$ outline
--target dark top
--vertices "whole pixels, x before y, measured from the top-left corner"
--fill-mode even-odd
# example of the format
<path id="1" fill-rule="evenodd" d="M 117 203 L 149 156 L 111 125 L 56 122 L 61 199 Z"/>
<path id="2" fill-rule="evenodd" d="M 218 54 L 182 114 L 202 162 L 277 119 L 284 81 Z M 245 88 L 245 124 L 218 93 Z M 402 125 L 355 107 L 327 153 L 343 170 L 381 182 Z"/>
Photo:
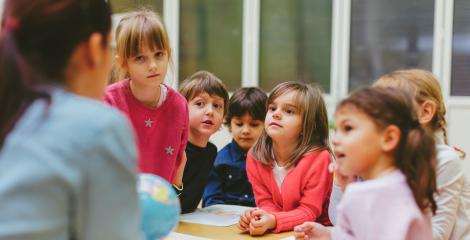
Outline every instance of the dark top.
<path id="1" fill-rule="evenodd" d="M 215 145 L 209 142 L 205 148 L 202 148 L 195 145 L 188 141 L 186 149 L 187 160 L 183 175 L 183 183 L 184 187 L 179 196 L 180 200 L 182 213 L 186 213 L 194 211 L 197 207 L 200 201 L 206 184 L 208 180 L 208 174 L 211 169 L 217 154 L 217 149 Z"/>
<path id="2" fill-rule="evenodd" d="M 255 202 L 252 188 L 246 173 L 246 152 L 241 149 L 235 141 L 233 141 L 227 145 L 218 153 L 212 169 L 209 175 L 209 180 L 205 188 L 203 198 L 203 207 L 210 206 L 216 204 L 226 204 L 248 206 L 255 206 Z"/>

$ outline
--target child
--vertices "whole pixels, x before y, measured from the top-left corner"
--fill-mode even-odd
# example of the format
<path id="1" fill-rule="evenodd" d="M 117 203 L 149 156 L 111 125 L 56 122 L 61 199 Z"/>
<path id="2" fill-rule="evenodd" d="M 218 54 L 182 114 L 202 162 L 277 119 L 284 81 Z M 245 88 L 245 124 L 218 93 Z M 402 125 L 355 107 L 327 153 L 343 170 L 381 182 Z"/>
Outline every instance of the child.
<path id="1" fill-rule="evenodd" d="M 306 84 L 294 82 L 286 82 L 278 85 L 274 88 L 267 101 L 267 113 L 265 121 L 265 130 L 248 155 L 247 160 L 247 174 L 253 188 L 256 204 L 261 209 L 245 211 L 240 218 L 238 226 L 241 231 L 249 231 L 251 235 L 261 235 L 270 230 L 275 233 L 290 230 L 295 226 L 306 221 L 316 221 L 326 225 L 330 224 L 327 211 L 332 182 L 332 176 L 328 169 L 330 158 L 328 139 L 328 123 L 326 109 L 320 89 Z"/>
<path id="2" fill-rule="evenodd" d="M 221 126 L 226 109 L 228 98 L 228 93 L 223 83 L 213 74 L 205 71 L 201 71 L 195 73 L 188 79 L 183 82 L 180 89 L 180 93 L 185 97 L 188 102 L 189 110 L 189 140 L 186 149 L 187 162 L 184 170 L 183 179 L 184 187 L 179 196 L 181 205 L 182 213 L 192 212 L 196 209 L 201 199 L 203 191 L 208 179 L 208 175 L 217 153 L 217 147 L 209 141 L 210 136 L 216 132 Z"/>
<path id="3" fill-rule="evenodd" d="M 445 114 L 446 110 L 443 100 L 438 80 L 428 71 L 416 69 L 400 70 L 384 75 L 373 85 L 377 87 L 394 87 L 402 89 L 410 94 L 418 105 L 418 115 L 421 125 L 433 132 L 435 136 L 437 155 L 437 185 L 438 193 L 435 197 L 438 208 L 432 219 L 433 239 L 437 240 L 458 239 L 470 239 L 470 183 L 463 171 L 460 161 L 459 153 L 464 157 L 464 153 L 449 146 L 447 138 Z"/>
<path id="4" fill-rule="evenodd" d="M 436 190 L 435 167 L 435 152 L 434 141 L 430 133 L 420 126 L 413 105 L 413 101 L 409 95 L 399 89 L 389 88 L 366 88 L 355 92 L 350 96 L 339 103 L 335 114 L 336 126 L 335 137 L 333 141 L 339 172 L 346 176 L 360 176 L 364 181 L 349 184 L 338 208 L 337 223 L 333 229 L 310 222 L 305 223 L 295 228 L 296 239 L 346 239 L 432 239 L 429 211 L 435 212 L 436 206 L 433 196 Z"/>
<path id="5" fill-rule="evenodd" d="M 139 150 L 138 167 L 139 172 L 156 174 L 181 188 L 182 174 L 185 159 L 184 152 L 187 143 L 188 115 L 188 109 L 186 101 L 179 93 L 163 83 L 171 57 L 168 35 L 161 20 L 153 11 L 141 11 L 128 13 L 119 23 L 116 32 L 116 65 L 120 71 L 120 77 L 126 78 L 107 87 L 105 101 L 111 105 L 116 107 L 126 114 L 132 123 L 136 132 Z"/>
<path id="6" fill-rule="evenodd" d="M 111 24 L 110 7 L 105 0 L 84 1 L 80 0 L 6 0 L 0 35 L 0 224 L 0 239 L 139 239 L 139 209 L 135 173 L 136 150 L 132 130 L 126 118 L 117 111 L 100 102 L 111 66 L 111 56 L 109 36 Z"/>
<path id="7" fill-rule="evenodd" d="M 435 197 L 438 208 L 432 219 L 433 235 L 433 239 L 464 239 L 470 237 L 470 194 L 470 184 L 463 171 L 459 158 L 455 150 L 448 146 L 447 140 L 445 114 L 446 111 L 438 81 L 430 72 L 424 70 L 414 69 L 402 70 L 392 72 L 381 77 L 378 81 L 373 84 L 377 87 L 395 87 L 404 90 L 413 97 L 418 106 L 418 117 L 421 125 L 434 133 L 435 137 L 437 154 L 437 187 L 439 193 Z M 334 187 L 332 194 L 331 199 L 341 199 L 342 192 Z M 330 211 L 330 217 L 335 215 L 336 209 Z M 330 208 L 333 207 L 331 203 Z"/>
<path id="8" fill-rule="evenodd" d="M 248 206 L 255 206 L 253 192 L 246 173 L 246 159 L 247 151 L 256 143 L 264 128 L 264 121 L 266 114 L 266 106 L 267 95 L 261 89 L 253 87 L 241 88 L 234 92 L 229 102 L 228 113 L 225 119 L 225 123 L 233 137 L 233 141 L 225 146 L 218 154 L 213 167 L 209 175 L 209 181 L 205 188 L 203 198 L 203 208 L 215 204 L 228 204 Z"/>

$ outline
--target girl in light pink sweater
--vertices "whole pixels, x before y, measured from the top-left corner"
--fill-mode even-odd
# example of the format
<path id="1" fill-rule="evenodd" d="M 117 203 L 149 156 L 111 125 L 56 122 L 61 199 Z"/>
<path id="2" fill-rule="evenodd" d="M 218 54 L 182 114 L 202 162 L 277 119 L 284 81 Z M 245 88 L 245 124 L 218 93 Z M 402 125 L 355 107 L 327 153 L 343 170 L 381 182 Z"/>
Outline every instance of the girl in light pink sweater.
<path id="1" fill-rule="evenodd" d="M 419 124 L 412 98 L 402 90 L 391 88 L 365 88 L 354 93 L 338 105 L 335 116 L 337 130 L 333 142 L 340 173 L 347 176 L 360 176 L 364 181 L 349 184 L 338 207 L 337 223 L 333 229 L 311 222 L 305 223 L 295 228 L 296 239 L 359 239 L 363 240 L 384 239 L 396 240 L 413 239 L 432 239 L 430 212 L 434 213 L 436 209 L 436 203 L 432 195 L 436 192 L 436 156 L 433 136 Z"/>

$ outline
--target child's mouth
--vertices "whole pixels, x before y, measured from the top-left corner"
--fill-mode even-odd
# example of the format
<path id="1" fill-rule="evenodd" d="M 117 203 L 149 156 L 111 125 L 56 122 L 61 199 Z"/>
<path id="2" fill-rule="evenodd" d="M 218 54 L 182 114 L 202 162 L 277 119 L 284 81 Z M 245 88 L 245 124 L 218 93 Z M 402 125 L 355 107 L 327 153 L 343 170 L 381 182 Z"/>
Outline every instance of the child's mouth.
<path id="1" fill-rule="evenodd" d="M 335 152 L 335 155 L 337 159 L 344 158 L 345 156 L 345 154 L 341 152 Z"/>
<path id="2" fill-rule="evenodd" d="M 152 78 L 160 75 L 158 74 L 153 74 L 146 77 L 148 78 Z"/>
<path id="3" fill-rule="evenodd" d="M 213 125 L 213 122 L 211 120 L 207 120 L 202 122 L 205 124 Z"/>
<path id="4" fill-rule="evenodd" d="M 269 126 L 273 126 L 282 127 L 281 125 L 275 122 L 271 122 L 269 125 Z"/>

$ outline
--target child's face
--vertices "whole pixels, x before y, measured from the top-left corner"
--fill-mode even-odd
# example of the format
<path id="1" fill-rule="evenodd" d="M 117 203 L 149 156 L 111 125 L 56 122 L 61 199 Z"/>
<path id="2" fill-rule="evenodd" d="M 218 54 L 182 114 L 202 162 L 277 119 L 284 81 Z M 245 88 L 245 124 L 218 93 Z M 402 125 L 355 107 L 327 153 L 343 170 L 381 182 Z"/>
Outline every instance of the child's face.
<path id="1" fill-rule="evenodd" d="M 292 91 L 285 94 L 281 95 L 275 99 L 269 104 L 267 113 L 265 121 L 265 129 L 267 133 L 271 138 L 275 142 L 290 144 L 297 143 L 299 139 L 302 129 L 302 114 L 301 109 L 294 105 L 295 101 L 294 103 L 296 92 Z"/>
<path id="2" fill-rule="evenodd" d="M 340 173 L 347 176 L 353 176 L 357 175 L 363 177 L 369 176 L 369 172 L 374 168 L 379 159 L 384 155 L 381 147 L 381 134 L 376 127 L 375 123 L 364 113 L 352 107 L 345 106 L 339 109 L 335 114 L 336 130 L 333 140 L 334 149 Z"/>
<path id="3" fill-rule="evenodd" d="M 233 137 L 235 141 L 242 149 L 246 151 L 253 146 L 262 133 L 264 125 L 263 126 L 263 121 L 253 119 L 249 113 L 245 113 L 243 116 L 239 117 L 240 116 L 235 116 L 231 119 L 230 126 L 230 130 Z"/>
<path id="4" fill-rule="evenodd" d="M 224 98 L 214 95 L 211 96 L 205 92 L 202 92 L 191 99 L 188 103 L 189 112 L 190 132 L 190 136 L 197 137 L 197 138 L 204 137 L 208 138 L 219 129 L 223 121 L 224 109 Z"/>
<path id="5" fill-rule="evenodd" d="M 143 86 L 155 87 L 160 85 L 163 81 L 165 77 L 167 72 L 167 68 L 169 60 L 169 53 L 166 51 L 158 49 L 150 49 L 148 46 L 144 45 L 140 54 L 136 56 L 131 57 L 127 59 L 125 65 L 129 74 L 130 78 L 135 84 Z"/>

